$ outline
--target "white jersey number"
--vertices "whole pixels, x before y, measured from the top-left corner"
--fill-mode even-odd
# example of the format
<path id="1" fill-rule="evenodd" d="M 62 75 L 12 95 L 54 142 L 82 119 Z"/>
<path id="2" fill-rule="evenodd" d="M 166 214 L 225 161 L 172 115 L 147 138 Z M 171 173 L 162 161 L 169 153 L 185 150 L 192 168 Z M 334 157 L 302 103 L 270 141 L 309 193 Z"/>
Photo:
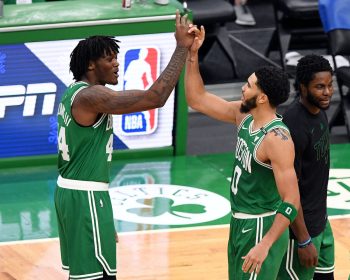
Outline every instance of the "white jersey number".
<path id="1" fill-rule="evenodd" d="M 62 152 L 62 156 L 63 160 L 68 161 L 70 160 L 69 151 L 69 150 L 68 146 L 66 142 L 65 127 L 61 127 L 59 132 L 58 139 L 58 150 Z"/>
<path id="2" fill-rule="evenodd" d="M 234 195 L 236 195 L 238 191 L 238 184 L 240 177 L 242 173 L 242 171 L 240 167 L 238 166 L 236 166 L 234 170 L 233 176 L 231 184 L 231 189 Z"/>
<path id="3" fill-rule="evenodd" d="M 106 152 L 108 155 L 107 161 L 111 161 L 112 160 L 113 144 L 113 134 L 111 134 L 106 146 Z"/>

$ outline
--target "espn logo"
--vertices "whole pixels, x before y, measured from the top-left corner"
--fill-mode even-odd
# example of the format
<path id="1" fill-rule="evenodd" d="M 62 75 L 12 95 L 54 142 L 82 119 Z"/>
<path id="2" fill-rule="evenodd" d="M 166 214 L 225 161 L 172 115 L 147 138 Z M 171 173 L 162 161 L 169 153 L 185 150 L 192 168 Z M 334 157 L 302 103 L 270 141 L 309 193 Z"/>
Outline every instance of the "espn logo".
<path id="1" fill-rule="evenodd" d="M 28 117 L 29 116 L 34 116 L 35 111 L 37 103 L 37 99 L 38 95 L 43 95 L 43 101 L 41 111 L 41 115 L 52 115 L 54 110 L 57 88 L 56 83 L 42 83 L 28 84 L 26 88 L 24 85 L 16 85 L 0 86 L 0 118 L 5 118 L 6 112 L 6 108 L 14 106 L 23 106 L 23 111 L 22 116 Z"/>

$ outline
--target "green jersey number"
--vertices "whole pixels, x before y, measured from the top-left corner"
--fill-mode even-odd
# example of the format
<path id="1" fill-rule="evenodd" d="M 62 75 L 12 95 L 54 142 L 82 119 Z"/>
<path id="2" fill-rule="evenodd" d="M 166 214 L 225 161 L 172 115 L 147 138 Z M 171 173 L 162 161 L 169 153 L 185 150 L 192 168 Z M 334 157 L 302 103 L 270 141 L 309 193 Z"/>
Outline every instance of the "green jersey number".
<path id="1" fill-rule="evenodd" d="M 240 177 L 242 173 L 242 171 L 240 167 L 238 166 L 236 166 L 234 170 L 234 171 L 231 183 L 231 189 L 233 194 L 236 195 L 238 191 L 238 184 Z"/>

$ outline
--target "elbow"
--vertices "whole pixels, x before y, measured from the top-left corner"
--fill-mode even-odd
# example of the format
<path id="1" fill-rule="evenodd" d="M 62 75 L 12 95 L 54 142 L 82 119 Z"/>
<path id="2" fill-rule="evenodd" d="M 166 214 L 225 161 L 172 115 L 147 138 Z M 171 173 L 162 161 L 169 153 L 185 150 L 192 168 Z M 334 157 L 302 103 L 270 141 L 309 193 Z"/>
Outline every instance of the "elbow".
<path id="1" fill-rule="evenodd" d="M 152 98 L 151 103 L 151 108 L 159 108 L 163 107 L 166 103 L 167 102 L 167 98 L 155 97 L 157 98 Z"/>
<path id="2" fill-rule="evenodd" d="M 186 94 L 186 101 L 188 105 L 188 106 L 197 111 L 199 111 L 199 101 L 194 98 L 191 97 L 190 94 Z"/>
<path id="3" fill-rule="evenodd" d="M 156 108 L 160 108 L 164 106 L 165 105 L 167 101 L 169 96 L 159 96 L 159 97 L 154 99 L 154 105 Z"/>
<path id="4" fill-rule="evenodd" d="M 201 112 L 201 109 L 198 103 L 192 103 L 187 105 L 189 105 L 189 107 L 190 107 L 194 110 L 198 112 Z"/>

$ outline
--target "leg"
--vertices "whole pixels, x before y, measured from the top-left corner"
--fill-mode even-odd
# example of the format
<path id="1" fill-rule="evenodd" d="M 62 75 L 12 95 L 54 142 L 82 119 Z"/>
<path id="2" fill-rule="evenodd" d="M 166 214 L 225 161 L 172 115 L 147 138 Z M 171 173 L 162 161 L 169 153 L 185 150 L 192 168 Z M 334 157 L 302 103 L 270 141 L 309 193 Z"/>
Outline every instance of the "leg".
<path id="1" fill-rule="evenodd" d="M 319 254 L 318 264 L 315 270 L 315 272 L 314 279 L 319 280 L 333 280 L 334 278 L 334 239 L 331 227 L 329 221 L 327 221 L 327 223 L 324 231 L 323 231 Z"/>

